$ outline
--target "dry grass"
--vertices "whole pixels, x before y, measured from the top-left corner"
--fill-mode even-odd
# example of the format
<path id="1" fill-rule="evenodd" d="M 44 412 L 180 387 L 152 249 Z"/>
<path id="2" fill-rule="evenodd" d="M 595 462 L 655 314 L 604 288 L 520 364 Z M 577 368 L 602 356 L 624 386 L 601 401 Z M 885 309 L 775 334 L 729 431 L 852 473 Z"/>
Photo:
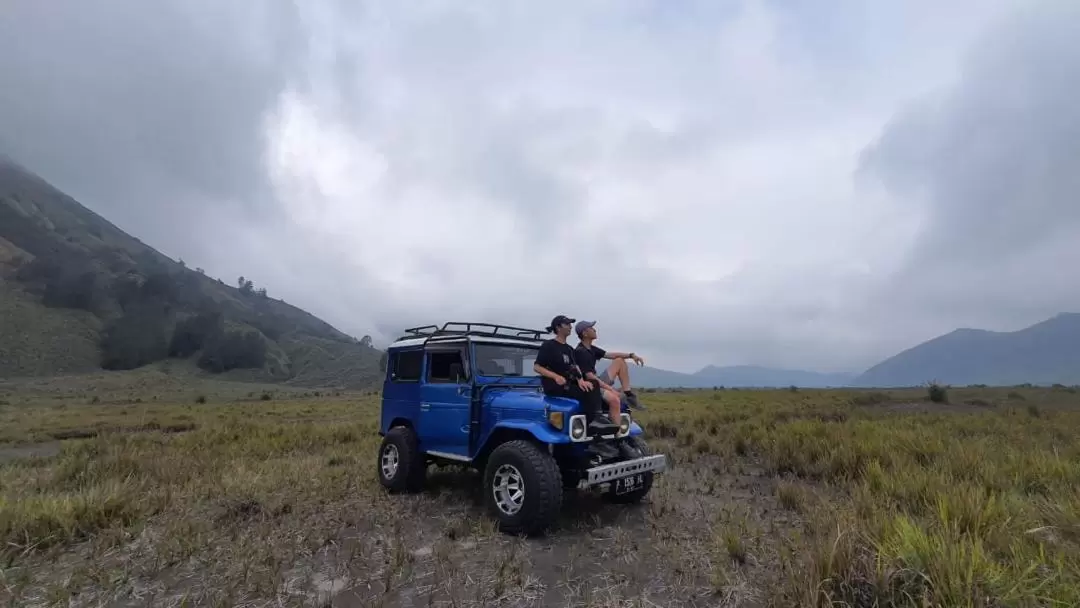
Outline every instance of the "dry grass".
<path id="1" fill-rule="evenodd" d="M 141 386 L 143 402 L 131 404 L 103 391 L 97 405 L 9 388 L 0 412 L 0 600 L 14 606 L 131 604 L 260 606 L 397 605 L 755 606 L 825 605 L 1080 606 L 1080 395 L 1063 389 L 950 389 L 949 405 L 928 402 L 924 390 L 886 393 L 800 390 L 655 392 L 643 395 L 650 409 L 639 416 L 654 449 L 668 453 L 672 466 L 640 507 L 615 507 L 585 495 L 569 497 L 557 527 L 547 538 L 526 540 L 498 534 L 480 506 L 476 474 L 432 469 L 425 494 L 389 497 L 378 486 L 374 472 L 378 402 L 375 396 L 276 395 L 267 402 L 224 385 L 199 388 L 207 403 L 196 403 L 190 394 L 171 400 L 154 386 Z M 43 458 L 3 458 L 4 443 L 71 435 Z M 127 400 L 131 389 L 113 388 Z"/>

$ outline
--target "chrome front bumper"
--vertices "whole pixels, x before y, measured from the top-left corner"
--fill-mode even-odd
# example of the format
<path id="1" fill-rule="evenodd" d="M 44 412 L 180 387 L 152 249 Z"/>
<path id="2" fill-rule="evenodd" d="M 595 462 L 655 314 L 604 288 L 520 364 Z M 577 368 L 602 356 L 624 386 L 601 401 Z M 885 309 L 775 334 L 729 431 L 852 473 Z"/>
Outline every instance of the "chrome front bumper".
<path id="1" fill-rule="evenodd" d="M 585 478 L 578 484 L 581 489 L 612 482 L 622 478 L 647 472 L 652 472 L 656 473 L 664 471 L 667 463 L 665 454 L 657 454 L 626 461 L 597 466 L 587 469 Z"/>

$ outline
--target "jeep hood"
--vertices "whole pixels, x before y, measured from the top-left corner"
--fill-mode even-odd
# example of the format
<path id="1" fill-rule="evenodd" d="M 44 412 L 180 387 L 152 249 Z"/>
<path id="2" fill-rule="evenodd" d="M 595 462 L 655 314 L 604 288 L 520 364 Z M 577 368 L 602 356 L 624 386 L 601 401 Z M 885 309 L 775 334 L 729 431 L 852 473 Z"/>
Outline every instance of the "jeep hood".
<path id="1" fill-rule="evenodd" d="M 576 400 L 558 397 L 550 397 L 537 390 L 500 388 L 486 390 L 485 403 L 491 407 L 506 409 L 519 409 L 537 411 L 549 406 L 556 407 L 560 409 L 576 409 L 580 406 Z"/>

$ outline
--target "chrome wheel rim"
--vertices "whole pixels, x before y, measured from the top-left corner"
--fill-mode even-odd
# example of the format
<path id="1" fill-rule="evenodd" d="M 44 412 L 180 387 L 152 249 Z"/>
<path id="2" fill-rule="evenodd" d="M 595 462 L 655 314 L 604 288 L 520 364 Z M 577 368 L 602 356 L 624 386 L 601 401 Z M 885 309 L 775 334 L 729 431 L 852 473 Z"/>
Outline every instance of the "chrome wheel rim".
<path id="1" fill-rule="evenodd" d="M 517 468 L 509 464 L 503 464 L 496 471 L 493 478 L 492 489 L 496 505 L 502 513 L 512 516 L 520 511 L 524 503 L 525 491 L 523 476 Z"/>
<path id="2" fill-rule="evenodd" d="M 388 479 L 392 478 L 396 473 L 399 463 L 399 454 L 397 446 L 389 443 L 384 449 L 381 458 L 381 469 L 384 476 Z"/>

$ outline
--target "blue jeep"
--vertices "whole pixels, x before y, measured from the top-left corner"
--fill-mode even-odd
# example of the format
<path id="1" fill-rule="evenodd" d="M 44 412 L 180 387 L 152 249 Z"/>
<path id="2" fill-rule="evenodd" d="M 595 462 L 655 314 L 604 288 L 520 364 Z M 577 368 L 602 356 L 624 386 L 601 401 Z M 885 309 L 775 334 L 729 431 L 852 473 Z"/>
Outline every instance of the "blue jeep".
<path id="1" fill-rule="evenodd" d="M 502 532 L 530 534 L 544 530 L 557 516 L 565 489 L 600 489 L 612 503 L 639 502 L 651 489 L 654 474 L 666 469 L 665 455 L 650 455 L 639 425 L 633 421 L 625 404 L 615 433 L 591 436 L 577 400 L 543 395 L 533 363 L 545 335 L 540 331 L 492 324 L 451 322 L 439 327 L 433 325 L 409 329 L 388 348 L 382 397 L 378 473 L 381 483 L 392 492 L 415 492 L 422 489 L 428 465 L 465 464 L 481 472 L 486 505 L 498 519 Z"/>

